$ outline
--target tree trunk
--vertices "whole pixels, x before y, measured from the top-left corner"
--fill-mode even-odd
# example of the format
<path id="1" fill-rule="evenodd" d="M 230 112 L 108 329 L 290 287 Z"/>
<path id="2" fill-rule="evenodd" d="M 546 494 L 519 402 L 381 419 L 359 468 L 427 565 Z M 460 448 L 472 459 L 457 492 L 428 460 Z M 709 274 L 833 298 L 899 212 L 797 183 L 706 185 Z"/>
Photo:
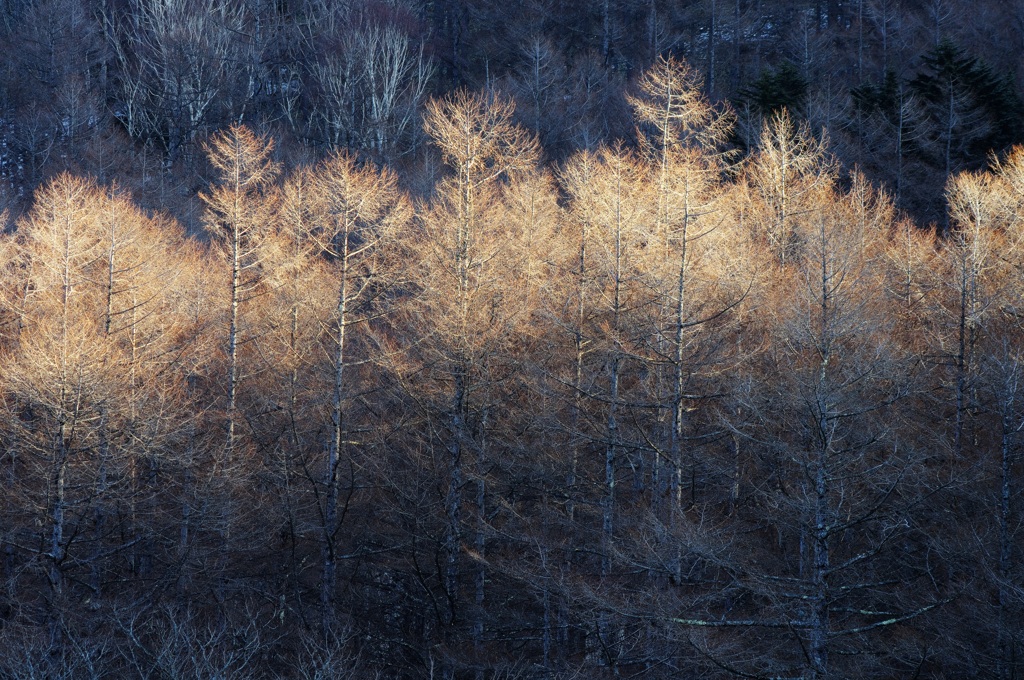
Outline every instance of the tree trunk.
<path id="1" fill-rule="evenodd" d="M 332 403 L 332 436 L 328 448 L 328 458 L 325 473 L 325 502 L 323 536 L 321 549 L 322 555 L 321 604 L 323 610 L 323 626 L 326 636 L 332 628 L 334 594 L 336 583 L 336 551 L 335 542 L 338 518 L 338 470 L 343 444 L 343 419 L 344 377 L 346 357 L 345 346 L 348 315 L 349 230 L 347 226 L 341 237 L 342 250 L 339 260 L 341 268 L 337 307 L 337 326 L 335 330 L 334 381 Z"/>

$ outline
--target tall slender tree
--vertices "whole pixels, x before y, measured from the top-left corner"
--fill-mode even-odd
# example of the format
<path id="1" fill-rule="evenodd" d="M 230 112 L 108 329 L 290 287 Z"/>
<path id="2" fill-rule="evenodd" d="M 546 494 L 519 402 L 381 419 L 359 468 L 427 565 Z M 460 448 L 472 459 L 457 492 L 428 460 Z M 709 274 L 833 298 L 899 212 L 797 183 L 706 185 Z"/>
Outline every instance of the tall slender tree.
<path id="1" fill-rule="evenodd" d="M 245 126 L 235 126 L 211 139 L 207 148 L 210 163 L 218 174 L 218 182 L 203 198 L 208 207 L 207 224 L 222 250 L 230 272 L 230 286 L 228 292 L 228 317 L 226 345 L 227 363 L 227 385 L 225 462 L 230 463 L 234 455 L 237 441 L 238 384 L 242 376 L 239 361 L 239 345 L 252 338 L 252 331 L 244 327 L 244 318 L 241 314 L 242 306 L 259 295 L 264 257 L 263 246 L 270 232 L 273 212 L 267 193 L 277 174 L 278 168 L 271 158 L 273 142 L 264 137 L 258 137 Z"/>
<path id="2" fill-rule="evenodd" d="M 324 608 L 324 632 L 330 632 L 336 582 L 337 545 L 339 524 L 339 470 L 345 463 L 345 451 L 353 442 L 350 430 L 356 427 L 348 422 L 354 383 L 352 371 L 368 360 L 352 350 L 359 340 L 352 335 L 375 316 L 383 313 L 387 296 L 393 293 L 398 252 L 396 243 L 411 214 L 409 203 L 398 189 L 396 176 L 386 169 L 379 170 L 370 164 L 360 167 L 355 158 L 345 153 L 333 155 L 317 168 L 314 178 L 317 193 L 321 198 L 318 208 L 318 226 L 313 236 L 329 259 L 337 287 L 335 308 L 331 318 L 332 391 L 329 436 L 324 477 L 321 604 Z"/>
<path id="3" fill-rule="evenodd" d="M 493 407 L 488 395 L 500 374 L 497 356 L 515 342 L 515 326 L 525 310 L 516 307 L 517 249 L 522 246 L 521 233 L 501 217 L 503 198 L 509 184 L 536 167 L 540 153 L 535 138 L 512 122 L 513 104 L 500 96 L 462 92 L 428 103 L 424 126 L 451 172 L 437 184 L 435 195 L 423 217 L 425 248 L 420 297 L 430 319 L 428 361 L 444 390 L 438 406 L 444 422 L 443 444 L 448 451 L 447 471 L 444 585 L 449 603 L 448 621 L 459 615 L 461 583 L 459 558 L 463 548 L 463 496 L 468 467 L 475 489 L 473 550 L 477 557 L 474 580 L 472 636 L 477 653 L 482 641 L 486 570 L 483 554 L 487 509 L 486 482 L 491 456 L 486 434 Z"/>

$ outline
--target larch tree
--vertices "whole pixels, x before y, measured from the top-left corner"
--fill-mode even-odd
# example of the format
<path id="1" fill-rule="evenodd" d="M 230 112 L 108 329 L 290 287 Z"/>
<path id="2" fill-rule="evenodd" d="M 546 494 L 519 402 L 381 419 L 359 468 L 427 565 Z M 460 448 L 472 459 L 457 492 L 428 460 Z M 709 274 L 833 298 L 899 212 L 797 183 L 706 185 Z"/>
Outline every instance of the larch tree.
<path id="1" fill-rule="evenodd" d="M 371 164 L 360 165 L 352 155 L 343 152 L 334 154 L 316 168 L 313 179 L 318 201 L 315 208 L 317 223 L 312 236 L 330 263 L 328 271 L 336 283 L 335 304 L 330 320 L 332 383 L 329 437 L 322 481 L 323 509 L 321 604 L 324 611 L 324 629 L 329 632 L 333 615 L 339 521 L 339 468 L 346 463 L 345 450 L 358 442 L 358 435 L 352 434 L 357 424 L 348 422 L 354 388 L 358 378 L 352 373 L 369 360 L 354 349 L 361 339 L 355 333 L 375 316 L 383 313 L 387 297 L 392 295 L 399 252 L 396 244 L 411 216 L 411 205 L 398 188 L 396 175 L 386 169 L 378 169 Z"/>
<path id="2" fill-rule="evenodd" d="M 156 566 L 166 566 L 173 541 L 161 542 L 166 528 L 157 505 L 170 497 L 157 481 L 161 470 L 177 470 L 176 450 L 191 420 L 181 397 L 185 374 L 182 359 L 192 338 L 178 306 L 178 273 L 183 262 L 169 250 L 181 231 L 167 219 L 147 216 L 115 189 L 101 189 L 89 180 L 60 175 L 38 193 L 35 207 L 19 224 L 16 240 L 19 268 L 11 274 L 19 292 L 10 329 L 13 342 L 5 348 L 5 387 L 10 418 L 2 434 L 19 456 L 17 467 L 36 474 L 21 477 L 11 488 L 26 501 L 25 508 L 36 508 L 42 493 L 48 543 L 45 551 L 54 615 L 74 590 L 86 589 L 95 607 L 110 606 L 120 595 L 111 585 L 125 578 L 125 566 L 133 577 L 153 579 Z M 140 603 L 153 593 L 137 591 Z"/>
<path id="3" fill-rule="evenodd" d="M 862 219 L 865 197 L 856 192 L 835 194 L 813 214 L 798 258 L 776 271 L 777 294 L 787 298 L 773 301 L 774 316 L 769 330 L 767 356 L 780 379 L 764 395 L 770 438 L 761 448 L 762 464 L 778 476 L 761 491 L 772 496 L 770 518 L 786 538 L 779 538 L 781 562 L 773 562 L 779 588 L 765 592 L 776 620 L 790 621 L 802 640 L 800 649 L 779 650 L 777 673 L 802 672 L 816 678 L 842 673 L 850 657 L 861 650 L 886 648 L 878 636 L 892 626 L 905 625 L 947 601 L 942 589 L 910 589 L 910 583 L 928 584 L 929 574 L 919 562 L 913 568 L 892 562 L 893 550 L 929 550 L 927 538 L 914 523 L 916 507 L 930 490 L 920 472 L 924 455 L 911 431 L 901 430 L 915 359 L 889 332 L 895 320 L 885 303 L 885 272 L 879 265 L 891 225 Z M 896 669 L 906 662 L 897 655 L 879 654 L 873 663 Z M 878 213 L 892 212 L 883 196 Z"/>
<path id="4" fill-rule="evenodd" d="M 256 341 L 270 375 L 260 386 L 261 412 L 280 412 L 283 421 L 272 419 L 263 425 L 266 438 L 285 437 L 295 447 L 305 436 L 305 427 L 301 424 L 303 391 L 315 389 L 309 382 L 309 373 L 316 361 L 311 355 L 319 344 L 322 319 L 325 315 L 324 287 L 317 284 L 322 277 L 320 247 L 313 233 L 319 226 L 316 207 L 320 200 L 310 167 L 302 166 L 292 171 L 284 181 L 273 217 L 273 227 L 263 244 L 267 299 L 260 305 L 261 325 L 265 330 Z"/>
<path id="5" fill-rule="evenodd" d="M 575 262 L 574 245 L 561 230 L 565 227 L 556 181 L 550 172 L 543 169 L 522 174 L 506 191 L 502 208 L 513 239 L 506 266 L 513 273 L 516 290 L 505 298 L 518 309 L 506 330 L 518 341 L 507 348 L 495 377 L 501 377 L 503 408 L 495 408 L 487 425 L 500 435 L 502 448 L 507 452 L 494 467 L 507 485 L 496 493 L 504 501 L 511 482 L 536 484 L 545 489 L 544 516 L 538 527 L 524 521 L 530 501 L 523 501 L 523 510 L 498 514 L 488 529 L 516 547 L 502 551 L 489 560 L 497 573 L 492 579 L 506 578 L 513 584 L 526 577 L 534 585 L 528 594 L 540 601 L 541 648 L 545 667 L 553 669 L 562 651 L 560 644 L 568 623 L 568 600 L 557 581 L 557 565 L 570 554 L 558 543 L 571 532 L 571 496 L 566 487 L 579 447 L 574 428 L 566 425 L 574 416 L 569 412 L 578 401 L 576 394 L 567 394 L 565 377 L 575 355 L 567 349 L 568 334 L 564 332 L 565 308 L 572 283 L 571 270 Z M 546 447 L 552 433 L 567 443 L 565 447 Z M 536 564 L 523 557 L 522 549 L 536 555 Z M 505 501 L 490 505 L 501 508 Z"/>
<path id="6" fill-rule="evenodd" d="M 82 550 L 83 537 L 98 538 L 87 530 L 93 519 L 100 523 L 108 485 L 120 476 L 111 455 L 110 436 L 119 427 L 119 398 L 130 390 L 125 382 L 129 361 L 115 344 L 107 341 L 104 322 L 105 298 L 103 291 L 104 252 L 101 219 L 102 193 L 90 181 L 60 175 L 38 192 L 33 210 L 19 223 L 18 241 L 22 297 L 18 309 L 19 342 L 5 349 L 4 378 L 10 412 L 4 431 L 9 445 L 18 452 L 17 468 L 24 474 L 12 488 L 22 496 L 24 509 L 41 513 L 36 522 L 45 534 L 40 533 L 37 559 L 45 565 L 51 644 L 60 649 L 68 572 L 78 566 L 95 565 L 96 553 Z"/>
<path id="7" fill-rule="evenodd" d="M 187 240 L 176 246 L 174 286 L 169 292 L 169 303 L 176 314 L 177 327 L 167 329 L 173 333 L 174 352 L 156 355 L 156 359 L 174 359 L 174 365 L 167 367 L 178 372 L 177 385 L 181 407 L 170 415 L 179 422 L 181 431 L 172 449 L 177 477 L 168 480 L 172 497 L 168 502 L 177 508 L 168 512 L 177 519 L 177 526 L 163 535 L 175 540 L 170 552 L 178 565 L 175 586 L 179 593 L 189 592 L 196 580 L 205 578 L 203 565 L 211 536 L 216 538 L 215 513 L 210 508 L 216 506 L 222 486 L 220 462 L 224 455 L 224 429 L 223 410 L 217 407 L 223 403 L 224 374 L 223 351 L 224 292 L 230 279 L 219 252 L 210 244 Z"/>
<path id="8" fill-rule="evenodd" d="M 1001 184 L 992 174 L 985 172 L 963 172 L 951 179 L 947 192 L 950 207 L 951 229 L 946 250 L 949 277 L 942 312 L 952 318 L 954 337 L 944 340 L 940 353 L 950 358 L 953 370 L 952 378 L 955 407 L 951 446 L 956 456 L 960 456 L 968 443 L 976 438 L 972 434 L 973 415 L 977 413 L 976 383 L 980 345 L 988 319 L 995 312 L 992 308 L 998 279 L 997 271 L 1001 266 L 1001 234 L 997 229 L 1006 205 Z"/>
<path id="9" fill-rule="evenodd" d="M 595 531 L 594 543 L 600 544 L 598 572 L 603 579 L 612 578 L 616 571 L 618 547 L 616 543 L 619 496 L 630 488 L 621 484 L 624 469 L 634 471 L 634 488 L 642 487 L 645 467 L 643 459 L 648 448 L 643 435 L 644 427 L 630 427 L 646 420 L 644 404 L 653 401 L 649 386 L 634 378 L 647 368 L 646 345 L 655 332 L 651 322 L 656 315 L 657 300 L 652 283 L 655 258 L 647 247 L 656 238 L 650 227 L 652 198 L 643 161 L 620 146 L 601 147 L 595 154 L 580 152 L 569 161 L 561 174 L 562 185 L 569 198 L 569 220 L 579 238 L 578 291 L 573 292 L 574 317 L 565 324 L 575 335 L 577 377 L 573 380 L 582 397 L 574 411 L 584 417 L 587 431 L 580 433 L 582 447 L 572 475 L 574 483 L 581 474 L 586 474 L 584 486 L 601 492 L 597 498 L 573 497 L 573 503 L 600 508 L 600 518 L 577 517 L 579 529 Z M 593 630 L 606 665 L 616 666 L 620 650 L 607 616 L 599 615 Z M 600 528 L 587 527 L 586 520 L 593 520 Z M 585 451 L 601 452 L 593 457 L 584 455 Z"/>
<path id="10" fill-rule="evenodd" d="M 1020 516 L 1016 506 L 1020 432 L 1024 422 L 1020 410 L 1020 356 L 1017 337 L 1020 332 L 1019 305 L 1021 282 L 1022 169 L 1024 160 L 1020 146 L 1001 158 L 993 158 L 990 170 L 978 173 L 961 173 L 953 178 L 947 190 L 950 206 L 951 232 L 948 245 L 953 272 L 943 308 L 949 329 L 954 373 L 951 380 L 956 402 L 954 449 L 958 456 L 950 465 L 950 473 L 964 478 L 977 468 L 984 514 L 979 514 L 977 523 L 990 526 L 978 576 L 981 593 L 993 593 L 978 612 L 967 612 L 979 633 L 979 645 L 973 656 L 998 678 L 1013 677 L 1020 665 L 1016 655 L 1021 643 L 1021 628 L 1016 623 L 1021 608 L 1019 571 L 1013 546 Z"/>
<path id="11" fill-rule="evenodd" d="M 245 525 L 240 520 L 239 511 L 248 507 L 236 504 L 233 489 L 244 484 L 245 475 L 252 470 L 253 459 L 239 455 L 243 450 L 251 452 L 256 444 L 251 437 L 243 440 L 240 434 L 239 384 L 260 369 L 254 358 L 255 342 L 264 330 L 254 301 L 267 293 L 269 256 L 272 252 L 277 196 L 274 185 L 278 169 L 271 157 L 273 141 L 258 136 L 246 127 L 236 125 L 210 139 L 207 145 L 208 161 L 217 174 L 217 182 L 201 197 L 206 205 L 205 223 L 218 249 L 226 286 L 221 303 L 226 314 L 223 331 L 225 395 L 223 415 L 225 439 L 211 470 L 212 498 L 218 505 L 211 511 L 220 541 L 218 571 L 221 578 L 229 578 L 229 552 L 254 543 L 239 534 Z M 227 597 L 222 580 L 215 590 L 218 597 Z"/>
<path id="12" fill-rule="evenodd" d="M 723 197 L 721 182 L 728 160 L 722 150 L 732 127 L 733 117 L 729 112 L 716 109 L 704 94 L 701 79 L 687 64 L 671 59 L 660 59 L 639 81 L 640 96 L 630 99 L 637 119 L 647 133 L 641 136 L 641 145 L 650 166 L 651 180 L 656 192 L 657 210 L 654 220 L 654 247 L 650 257 L 657 260 L 658 278 L 664 291 L 663 329 L 652 343 L 651 352 L 670 366 L 668 405 L 671 423 L 667 444 L 662 448 L 671 467 L 669 480 L 670 494 L 677 506 L 682 504 L 684 419 L 687 381 L 697 368 L 685 356 L 694 342 L 687 336 L 728 310 L 710 311 L 693 292 L 692 268 L 709 254 L 705 246 L 722 241 L 708 235 L 726 222 L 716 203 Z M 660 485 L 660 458 L 653 462 L 654 485 Z"/>
<path id="13" fill-rule="evenodd" d="M 278 168 L 271 158 L 273 143 L 267 138 L 259 137 L 245 126 L 234 126 L 226 131 L 213 137 L 207 147 L 209 161 L 217 173 L 217 183 L 202 197 L 207 206 L 207 226 L 223 252 L 230 274 L 226 352 L 227 358 L 227 385 L 225 462 L 230 464 L 234 456 L 237 437 L 238 384 L 242 376 L 239 359 L 239 346 L 252 338 L 252 330 L 245 327 L 242 307 L 263 292 L 260 287 L 265 253 L 263 248 L 273 224 L 273 207 L 266 194 L 277 175 Z"/>
<path id="14" fill-rule="evenodd" d="M 256 417 L 249 421 L 258 429 L 257 440 L 268 455 L 272 478 L 278 486 L 273 521 L 278 523 L 291 548 L 285 570 L 300 570 L 307 561 L 295 550 L 306 525 L 316 526 L 315 485 L 320 482 L 311 479 L 322 457 L 324 424 L 330 407 L 323 395 L 331 392 L 331 381 L 325 366 L 328 349 L 325 334 L 335 302 L 334 282 L 317 231 L 324 228 L 322 192 L 313 168 L 304 166 L 294 169 L 284 181 L 275 220 L 275 232 L 265 243 L 266 293 L 257 309 L 261 331 L 254 342 L 260 360 L 259 374 L 251 389 Z"/>
<path id="15" fill-rule="evenodd" d="M 448 621 L 461 615 L 460 555 L 463 550 L 464 492 L 470 455 L 473 461 L 468 470 L 475 487 L 473 553 L 476 557 L 471 633 L 477 654 L 483 637 L 483 609 L 486 563 L 481 552 L 486 537 L 486 478 L 491 456 L 487 435 L 500 375 L 500 356 L 515 347 L 516 327 L 524 312 L 517 298 L 522 271 L 517 268 L 521 236 L 514 222 L 503 220 L 503 197 L 509 184 L 536 167 L 540 153 L 534 137 L 512 122 L 513 103 L 499 96 L 461 91 L 442 99 L 428 102 L 424 125 L 449 171 L 439 183 L 422 219 L 424 244 L 418 294 L 431 328 L 424 339 L 424 358 L 442 389 L 436 406 L 443 421 L 443 446 L 447 449 L 443 583 L 448 601 Z"/>
<path id="16" fill-rule="evenodd" d="M 568 400 L 572 405 L 565 425 L 571 452 L 571 460 L 566 478 L 566 512 L 571 523 L 575 519 L 577 484 L 581 454 L 587 447 L 585 443 L 591 435 L 586 425 L 586 395 L 593 390 L 583 385 L 592 379 L 586 368 L 587 357 L 593 350 L 594 339 L 590 330 L 595 304 L 592 295 L 597 293 L 593 288 L 596 284 L 592 248 L 595 215 L 588 207 L 589 191 L 602 168 L 598 153 L 582 151 L 573 156 L 559 171 L 558 178 L 559 184 L 573 199 L 566 212 L 563 238 L 574 252 L 564 266 L 563 278 L 570 280 L 563 286 L 562 296 L 553 303 L 553 313 L 561 318 L 559 323 L 572 338 L 573 350 L 572 361 L 561 381 L 572 389 Z"/>
<path id="17" fill-rule="evenodd" d="M 160 457 L 166 458 L 187 418 L 181 409 L 180 387 L 184 377 L 179 360 L 182 344 L 191 341 L 174 299 L 181 262 L 173 253 L 183 237 L 179 227 L 168 218 L 145 216 L 123 193 L 115 187 L 101 193 L 96 202 L 102 268 L 96 285 L 102 306 L 101 326 L 104 340 L 123 356 L 127 383 L 121 406 L 105 410 L 101 449 L 127 461 L 132 488 L 129 508 L 130 534 L 152 525 L 156 517 L 153 504 L 157 489 L 156 476 Z M 140 574 L 150 573 L 152 556 L 151 535 L 137 537 L 133 564 Z M 95 519 L 99 526 L 105 522 L 105 510 L 100 506 Z M 102 502 L 104 494 L 97 489 L 97 502 Z M 137 515 L 145 508 L 143 521 Z"/>
<path id="18" fill-rule="evenodd" d="M 109 385 L 112 358 L 97 340 L 96 320 L 82 309 L 89 309 L 88 271 L 100 256 L 92 185 L 63 175 L 38 196 L 36 206 L 22 230 L 22 244 L 29 280 L 22 319 L 23 333 L 30 333 L 34 341 L 19 346 L 16 355 L 5 360 L 7 389 L 42 419 L 37 427 L 26 428 L 18 447 L 32 452 L 40 461 L 46 501 L 44 525 L 50 534 L 40 552 L 48 564 L 52 607 L 60 607 L 68 549 L 68 513 L 78 499 L 69 497 L 69 474 L 89 456 L 100 417 L 98 405 L 113 396 L 101 388 Z M 12 418 L 13 423 L 24 422 L 19 418 Z"/>
<path id="19" fill-rule="evenodd" d="M 829 189 L 835 181 L 835 161 L 828 152 L 826 139 L 816 139 L 806 123 L 797 125 L 786 109 L 781 109 L 764 122 L 757 151 L 747 162 L 747 180 L 760 199 L 758 204 L 762 212 L 757 221 L 771 249 L 782 264 L 799 255 L 804 221 L 821 205 L 820 192 Z"/>

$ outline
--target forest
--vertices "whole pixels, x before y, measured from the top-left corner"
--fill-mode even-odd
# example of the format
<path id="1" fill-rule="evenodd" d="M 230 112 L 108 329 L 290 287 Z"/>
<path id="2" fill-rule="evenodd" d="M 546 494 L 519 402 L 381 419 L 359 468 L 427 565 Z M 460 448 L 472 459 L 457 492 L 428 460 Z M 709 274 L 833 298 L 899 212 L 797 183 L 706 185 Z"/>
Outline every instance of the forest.
<path id="1" fill-rule="evenodd" d="M 0 680 L 280 678 L 482 680 L 610 678 L 1019 678 L 1024 676 L 1024 100 L 1024 2 L 1000 0 L 526 0 L 0 0 L 0 446 Z"/>

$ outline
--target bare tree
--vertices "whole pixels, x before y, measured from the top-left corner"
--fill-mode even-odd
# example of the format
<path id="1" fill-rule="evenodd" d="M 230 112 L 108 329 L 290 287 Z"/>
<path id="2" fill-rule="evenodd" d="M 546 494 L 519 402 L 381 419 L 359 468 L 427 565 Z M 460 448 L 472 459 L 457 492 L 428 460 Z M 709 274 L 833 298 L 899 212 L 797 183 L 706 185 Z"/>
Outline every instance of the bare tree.
<path id="1" fill-rule="evenodd" d="M 671 425 L 668 445 L 664 451 L 672 468 L 669 485 L 674 503 L 681 507 L 683 480 L 682 455 L 686 385 L 695 368 L 686 361 L 688 335 L 701 325 L 720 315 L 705 309 L 698 313 L 701 305 L 693 299 L 691 268 L 702 258 L 693 249 L 716 240 L 706 236 L 724 222 L 721 216 L 716 219 L 716 202 L 723 193 L 719 185 L 726 161 L 722 148 L 732 128 L 733 118 L 729 112 L 717 110 L 704 96 L 701 79 L 684 62 L 662 59 L 645 73 L 639 84 L 641 96 L 630 100 L 639 122 L 649 128 L 650 134 L 641 138 L 651 167 L 657 202 L 654 235 L 659 247 L 654 250 L 661 255 L 658 278 L 668 283 L 663 314 L 668 321 L 663 339 L 654 341 L 653 353 L 667 358 L 672 368 L 670 405 Z M 655 459 L 653 475 L 658 478 L 661 461 Z M 691 481 L 691 503 L 694 491 Z"/>
<path id="2" fill-rule="evenodd" d="M 155 533 L 156 514 L 138 502 L 156 495 L 153 462 L 157 456 L 167 457 L 185 420 L 178 401 L 180 373 L 176 358 L 181 329 L 174 303 L 175 258 L 149 250 L 166 244 L 175 229 L 144 216 L 120 196 L 110 196 L 88 181 L 61 175 L 40 191 L 33 211 L 18 225 L 19 258 L 16 341 L 6 348 L 5 386 L 11 418 L 3 434 L 21 454 L 17 466 L 36 471 L 38 483 L 14 485 L 30 510 L 38 507 L 47 535 L 46 548 L 37 555 L 47 565 L 54 644 L 65 634 L 60 619 L 68 570 L 85 570 L 75 580 L 87 585 L 93 602 L 103 602 L 116 560 L 131 554 L 133 567 L 139 569 L 140 542 Z"/>
<path id="3" fill-rule="evenodd" d="M 321 8 L 324 24 L 310 40 L 331 40 L 336 47 L 322 55 L 312 68 L 313 78 L 319 86 L 319 99 L 313 115 L 323 128 L 327 140 L 332 146 L 365 149 L 380 156 L 397 153 L 400 144 L 412 130 L 434 71 L 422 40 L 418 42 L 403 29 L 393 24 L 384 24 L 332 7 Z"/>
<path id="4" fill-rule="evenodd" d="M 947 253 L 949 278 L 943 311 L 953 319 L 952 351 L 942 352 L 951 358 L 954 374 L 952 379 L 955 402 L 955 411 L 952 447 L 957 457 L 964 452 L 965 437 L 974 438 L 969 429 L 972 414 L 977 413 L 976 384 L 979 344 L 987 321 L 991 314 L 998 277 L 994 275 L 1001 266 L 998 255 L 1001 240 L 994 227 L 1003 221 L 1000 216 L 1006 204 L 998 180 L 989 173 L 961 173 L 951 181 L 948 192 L 953 227 Z"/>
<path id="5" fill-rule="evenodd" d="M 264 195 L 277 173 L 277 165 L 269 159 L 274 144 L 267 139 L 258 137 L 244 126 L 233 126 L 229 130 L 214 137 L 208 145 L 209 161 L 219 175 L 219 182 L 203 198 L 208 207 L 207 221 L 211 232 L 221 245 L 230 270 L 229 311 L 227 334 L 227 385 L 225 462 L 232 462 L 236 443 L 237 397 L 238 384 L 241 377 L 238 354 L 240 344 L 252 336 L 242 327 L 241 306 L 259 295 L 264 253 L 261 249 L 268 236 L 273 208 Z"/>
<path id="6" fill-rule="evenodd" d="M 315 190 L 321 199 L 317 207 L 319 227 L 313 232 L 320 248 L 329 257 L 337 284 L 336 305 L 330 324 L 333 383 L 330 420 L 330 432 L 324 476 L 321 601 L 325 634 L 329 634 L 333 617 L 339 519 L 339 474 L 346 448 L 356 443 L 349 432 L 348 416 L 353 368 L 367 361 L 366 357 L 353 358 L 353 334 L 373 316 L 382 312 L 380 301 L 395 283 L 388 270 L 395 270 L 397 250 L 393 244 L 411 215 L 410 206 L 397 187 L 397 178 L 391 172 L 368 165 L 360 167 L 352 156 L 338 152 L 319 166 L 314 176 Z"/>
<path id="7" fill-rule="evenodd" d="M 486 514 L 486 478 L 490 457 L 486 434 L 492 408 L 488 391 L 495 383 L 492 372 L 499 366 L 495 360 L 516 336 L 516 325 L 527 311 L 516 304 L 517 285 L 523 273 L 515 268 L 516 249 L 524 246 L 520 233 L 502 220 L 503 196 L 509 184 L 536 168 L 539 152 L 535 138 L 512 123 L 513 104 L 502 97 L 461 92 L 428 103 L 425 127 L 451 172 L 438 183 L 435 196 L 423 218 L 425 243 L 420 298 L 431 324 L 424 351 L 429 351 L 429 364 L 444 388 L 437 406 L 444 420 L 443 444 L 448 452 L 447 472 L 444 586 L 449 600 L 449 617 L 455 617 L 461 605 L 460 560 L 463 538 L 463 497 L 468 457 L 476 458 L 470 472 L 476 487 L 474 554 L 480 555 L 475 567 L 475 611 L 482 612 L 486 564 L 483 559 Z M 478 650 L 483 634 L 483 618 L 479 612 L 474 615 L 472 637 Z"/>
<path id="8" fill-rule="evenodd" d="M 64 593 L 64 574 L 70 536 L 68 514 L 81 499 L 69 495 L 70 475 L 94 452 L 103 403 L 114 398 L 118 390 L 117 359 L 101 341 L 95 319 L 88 312 L 90 305 L 89 271 L 101 255 L 91 184 L 64 175 L 38 196 L 37 206 L 24 225 L 22 244 L 30 281 L 25 283 L 26 297 L 21 321 L 32 334 L 33 342 L 20 345 L 7 360 L 6 382 L 9 391 L 29 408 L 33 405 L 40 424 L 14 432 L 23 451 L 30 451 L 39 464 L 45 500 L 43 525 L 49 534 L 41 554 L 47 563 L 54 615 Z M 52 628 L 53 644 L 60 645 L 59 628 Z M 12 424 L 24 422 L 19 418 L 13 418 Z"/>
<path id="9" fill-rule="evenodd" d="M 104 17 L 108 40 L 120 66 L 119 103 L 114 115 L 123 121 L 131 136 L 159 140 L 172 160 L 177 157 L 182 146 L 192 141 L 208 122 L 226 88 L 237 79 L 247 77 L 239 68 L 252 60 L 241 59 L 239 42 L 247 35 L 245 4 L 216 0 L 156 0 L 152 2 L 133 1 L 131 12 L 122 14 L 110 9 Z"/>
<path id="10" fill-rule="evenodd" d="M 802 238 L 800 223 L 822 204 L 816 192 L 830 187 L 835 178 L 835 164 L 827 150 L 827 139 L 816 139 L 806 124 L 796 125 L 787 111 L 781 110 L 765 122 L 761 134 L 759 150 L 750 160 L 748 168 L 748 180 L 761 199 L 759 203 L 766 211 L 759 226 L 764 230 L 764 236 L 782 264 L 798 254 Z"/>

